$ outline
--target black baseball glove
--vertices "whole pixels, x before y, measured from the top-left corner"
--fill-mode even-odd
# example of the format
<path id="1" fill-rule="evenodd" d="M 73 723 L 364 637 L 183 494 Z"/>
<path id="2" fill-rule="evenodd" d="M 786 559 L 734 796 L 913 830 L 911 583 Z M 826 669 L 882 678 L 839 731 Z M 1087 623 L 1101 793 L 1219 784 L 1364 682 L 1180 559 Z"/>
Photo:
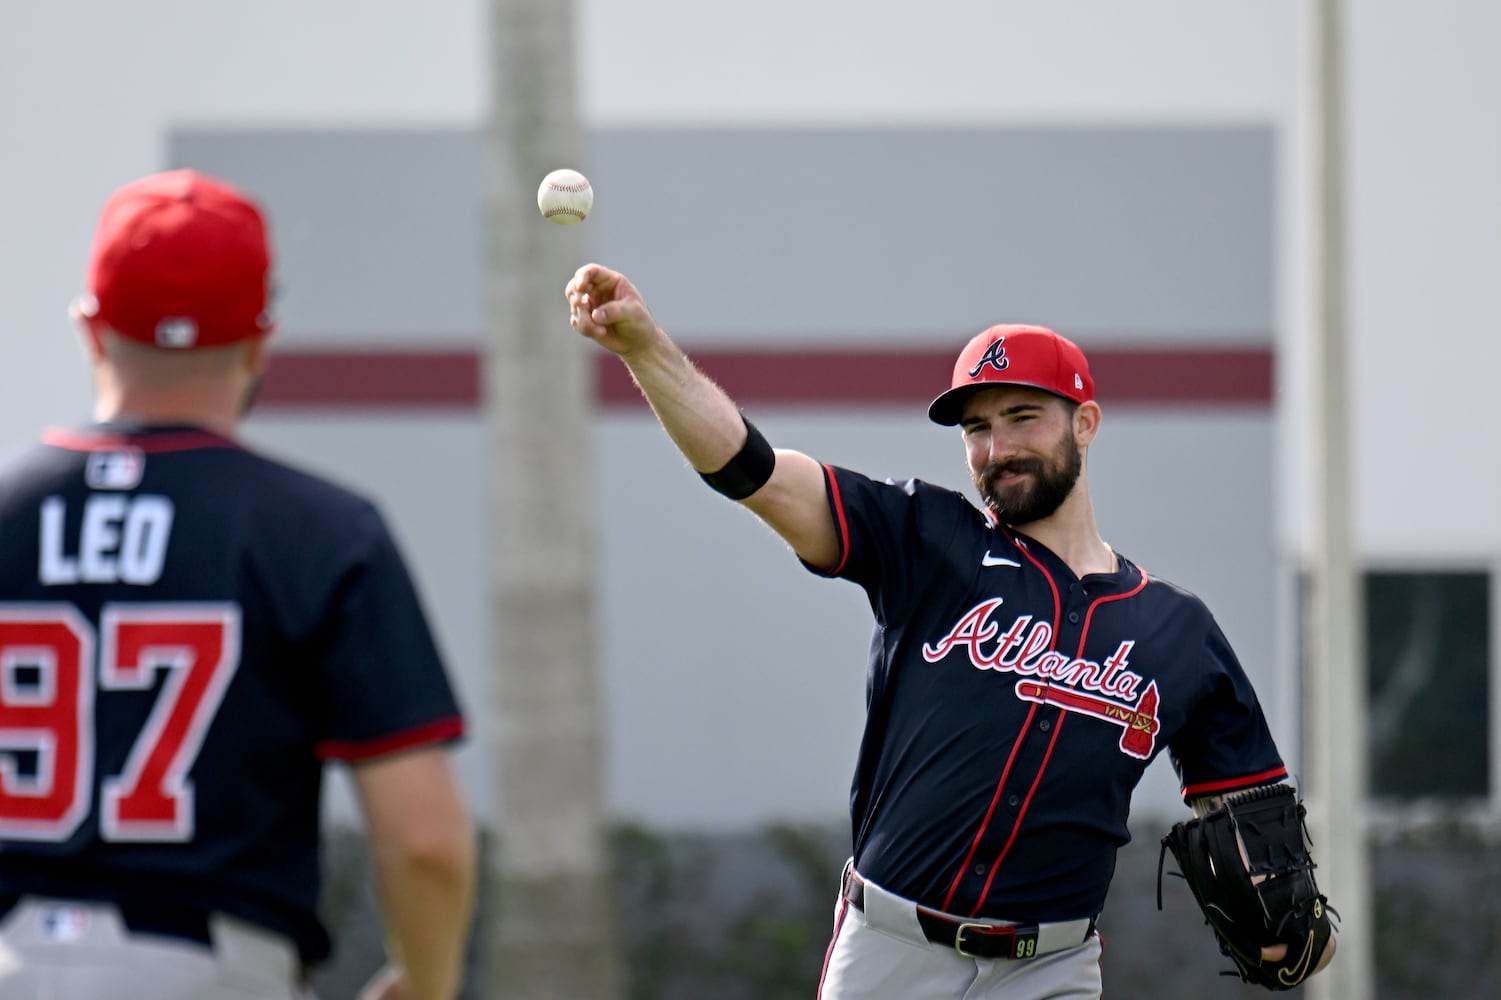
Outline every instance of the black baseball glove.
<path id="1" fill-rule="evenodd" d="M 1333 931 L 1326 897 L 1320 894 L 1313 874 L 1315 866 L 1307 846 L 1303 806 L 1289 785 L 1273 785 L 1235 795 L 1202 817 L 1177 823 L 1162 840 L 1158 880 L 1158 909 L 1162 908 L 1161 883 L 1164 856 L 1170 850 L 1224 953 L 1233 961 L 1240 979 L 1278 992 L 1298 986 L 1316 968 Z M 1276 963 L 1262 961 L 1262 948 L 1281 943 L 1287 946 L 1286 955 Z"/>

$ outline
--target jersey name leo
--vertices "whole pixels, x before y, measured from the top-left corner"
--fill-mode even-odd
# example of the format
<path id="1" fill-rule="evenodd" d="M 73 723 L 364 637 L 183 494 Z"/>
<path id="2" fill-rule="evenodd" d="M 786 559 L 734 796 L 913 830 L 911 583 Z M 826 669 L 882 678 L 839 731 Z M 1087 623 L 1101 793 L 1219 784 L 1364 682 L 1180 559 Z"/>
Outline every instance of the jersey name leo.
<path id="1" fill-rule="evenodd" d="M 143 586 L 155 583 L 160 577 L 165 564 L 175 508 L 168 497 L 148 494 L 133 496 L 110 493 L 91 494 L 84 502 L 76 541 L 70 547 L 65 535 L 68 518 L 66 499 L 57 495 L 45 498 L 40 508 L 38 581 L 46 587 L 81 583 L 123 583 Z"/>

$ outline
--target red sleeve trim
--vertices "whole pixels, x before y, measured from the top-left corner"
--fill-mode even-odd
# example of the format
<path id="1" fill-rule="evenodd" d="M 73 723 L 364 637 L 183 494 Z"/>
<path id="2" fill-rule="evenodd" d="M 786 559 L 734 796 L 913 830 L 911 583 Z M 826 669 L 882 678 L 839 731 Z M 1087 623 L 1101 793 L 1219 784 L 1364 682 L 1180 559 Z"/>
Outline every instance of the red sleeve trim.
<path id="1" fill-rule="evenodd" d="M 826 464 L 823 467 L 829 488 L 832 511 L 834 515 L 839 538 L 839 562 L 825 573 L 829 576 L 834 576 L 841 572 L 848 560 L 849 548 L 849 534 L 848 525 L 836 476 L 832 467 Z"/>
<path id="2" fill-rule="evenodd" d="M 1232 779 L 1183 786 L 1182 796 L 1185 801 L 1192 798 L 1261 785 L 1277 781 L 1287 777 L 1287 770 L 1284 765 L 1277 768 L 1253 775 Z"/>
<path id="3" fill-rule="evenodd" d="M 317 744 L 316 751 L 319 757 L 326 760 L 361 761 L 379 757 L 403 750 L 456 740 L 464 736 L 464 724 L 462 718 L 454 716 L 411 729 L 366 741 L 327 741 Z"/>

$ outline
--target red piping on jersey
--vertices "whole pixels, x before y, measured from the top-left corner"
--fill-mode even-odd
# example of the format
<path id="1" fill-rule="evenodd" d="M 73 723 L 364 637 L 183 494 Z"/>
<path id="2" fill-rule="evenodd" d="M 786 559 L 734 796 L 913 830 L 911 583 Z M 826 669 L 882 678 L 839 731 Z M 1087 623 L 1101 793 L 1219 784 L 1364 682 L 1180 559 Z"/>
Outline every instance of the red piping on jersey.
<path id="1" fill-rule="evenodd" d="M 826 464 L 823 467 L 829 484 L 834 514 L 839 537 L 839 561 L 836 566 L 826 572 L 828 576 L 837 575 L 843 568 L 848 559 L 849 547 L 849 536 L 848 525 L 836 476 L 832 467 Z"/>
<path id="2" fill-rule="evenodd" d="M 1287 767 L 1283 766 L 1260 773 L 1240 778 L 1205 783 L 1184 787 L 1182 795 L 1185 800 L 1194 797 L 1263 784 L 1287 777 Z"/>
<path id="3" fill-rule="evenodd" d="M 1085 642 L 1095 609 L 1102 604 L 1134 597 L 1142 591 L 1149 581 L 1149 577 L 1145 570 L 1138 568 L 1141 578 L 1137 586 L 1128 592 L 1117 595 L 1109 595 L 1098 598 L 1091 604 L 1086 614 L 1078 648 L 1075 659 L 1082 657 Z"/>
<path id="4" fill-rule="evenodd" d="M 463 720 L 456 715 L 434 722 L 368 741 L 327 741 L 317 744 L 316 751 L 319 757 L 353 762 L 375 758 L 397 751 L 457 739 L 464 734 Z"/>
<path id="5" fill-rule="evenodd" d="M 41 433 L 44 444 L 69 450 L 89 452 L 116 451 L 128 448 L 151 454 L 207 448 L 240 448 L 234 441 L 208 431 L 194 430 L 156 434 L 129 434 L 110 432 L 73 431 L 61 428 L 47 428 Z"/>
<path id="6" fill-rule="evenodd" d="M 948 910 L 951 905 L 951 901 L 983 839 L 984 835 L 993 816 L 1011 769 L 1022 743 L 1022 737 L 1025 733 L 1038 709 L 1038 703 L 1033 703 L 1018 735 L 996 787 L 994 795 L 970 848 L 959 868 L 944 900 L 943 909 Z"/>
<path id="7" fill-rule="evenodd" d="M 1043 759 L 1025 798 L 1021 804 L 1012 830 L 1006 842 L 990 867 L 990 873 L 982 889 L 978 900 L 970 915 L 977 915 L 988 897 L 992 884 L 1002 862 L 1017 838 L 1021 824 L 1045 772 L 1058 739 L 1062 726 L 1067 719 L 1067 713 L 1060 713 Z M 1034 704 L 1033 713 L 1038 708 Z"/>
<path id="8" fill-rule="evenodd" d="M 1019 809 L 1013 829 L 1006 843 L 990 867 L 990 875 L 982 889 L 979 900 L 970 916 L 977 915 L 986 900 L 1000 866 L 1016 839 L 1019 829 L 1045 773 L 1063 725 L 1067 721 L 1068 713 L 1062 713 L 1053 728 L 1053 734 L 1033 782 Z M 1075 656 L 1076 660 L 1082 657 L 1094 610 L 1102 604 L 1125 599 L 1134 596 L 1142 591 L 1148 582 L 1148 575 L 1141 570 L 1141 579 L 1135 587 L 1123 594 L 1102 596 L 1093 601 L 1086 612 Z"/>
<path id="9" fill-rule="evenodd" d="M 947 910 L 984 837 L 999 801 L 1012 765 L 1038 708 L 1034 703 L 1016 737 L 1011 754 L 999 779 L 992 800 L 968 853 L 957 871 L 942 906 Z M 1061 599 L 1057 585 L 1046 569 L 1012 534 L 1001 529 L 1003 533 L 1043 575 L 1048 582 L 1053 594 L 1054 606 L 1052 637 L 1049 649 L 1056 650 L 1058 623 L 1061 617 Z M 1007 845 L 1015 838 L 1015 826 Z M 1019 827 L 1021 817 L 1019 813 L 1017 821 Z M 986 890 L 991 882 L 987 879 Z"/>
<path id="10" fill-rule="evenodd" d="M 821 998 L 823 994 L 823 989 L 833 951 L 836 945 L 849 905 L 848 899 L 842 899 L 839 911 L 836 920 L 832 937 L 826 953 L 820 977 L 816 998 Z"/>
<path id="11" fill-rule="evenodd" d="M 1002 531 L 1006 536 L 1043 575 L 1048 582 L 1054 598 L 1053 641 L 1050 650 L 1056 649 L 1057 634 L 1059 622 L 1061 618 L 1061 600 L 1058 587 L 1051 575 L 1038 559 L 1034 556 L 1026 546 L 1017 541 L 1013 533 Z"/>

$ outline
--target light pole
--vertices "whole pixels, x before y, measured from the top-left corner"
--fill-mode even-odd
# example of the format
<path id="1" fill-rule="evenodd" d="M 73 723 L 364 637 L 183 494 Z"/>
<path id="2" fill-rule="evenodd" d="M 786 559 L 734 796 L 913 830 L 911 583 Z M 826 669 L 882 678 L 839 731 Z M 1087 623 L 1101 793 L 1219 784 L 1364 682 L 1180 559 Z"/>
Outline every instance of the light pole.
<path id="1" fill-rule="evenodd" d="M 1338 949 L 1332 966 L 1309 981 L 1309 993 L 1319 1000 L 1369 1000 L 1374 996 L 1371 898 L 1367 823 L 1368 751 L 1365 722 L 1367 698 L 1363 592 L 1355 544 L 1355 515 L 1350 473 L 1353 448 L 1347 312 L 1344 67 L 1340 0 L 1320 0 L 1312 6 L 1313 97 L 1309 146 L 1316 222 L 1312 235 L 1310 287 L 1315 348 L 1312 417 L 1314 425 L 1309 482 L 1314 502 L 1305 619 L 1306 638 L 1304 747 L 1311 798 L 1310 822 L 1321 887 L 1341 916 Z"/>

